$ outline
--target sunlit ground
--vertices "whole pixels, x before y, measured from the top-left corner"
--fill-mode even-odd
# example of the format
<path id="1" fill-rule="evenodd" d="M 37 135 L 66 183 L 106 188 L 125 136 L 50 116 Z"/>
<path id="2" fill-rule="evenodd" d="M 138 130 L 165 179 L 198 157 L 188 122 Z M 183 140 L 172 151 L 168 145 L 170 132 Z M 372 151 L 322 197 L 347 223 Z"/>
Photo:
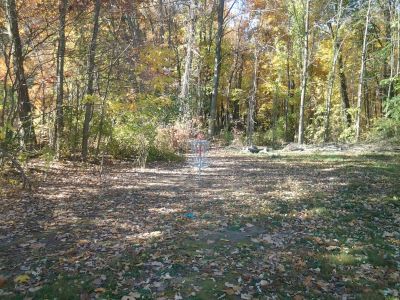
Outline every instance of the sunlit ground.
<path id="1" fill-rule="evenodd" d="M 32 171 L 37 182 L 35 193 L 8 191 L 2 195 L 0 213 L 0 279 L 0 297 L 6 299 L 21 299 L 25 297 L 69 299 L 121 299 L 124 295 L 136 299 L 308 299 L 312 298 L 369 299 L 398 299 L 400 289 L 400 154 L 365 155 L 249 155 L 225 152 L 213 152 L 210 158 L 210 166 L 199 176 L 188 164 L 156 165 L 142 170 L 119 164 L 106 167 L 101 179 L 95 166 L 86 168 L 70 165 L 55 165 L 42 172 Z"/>

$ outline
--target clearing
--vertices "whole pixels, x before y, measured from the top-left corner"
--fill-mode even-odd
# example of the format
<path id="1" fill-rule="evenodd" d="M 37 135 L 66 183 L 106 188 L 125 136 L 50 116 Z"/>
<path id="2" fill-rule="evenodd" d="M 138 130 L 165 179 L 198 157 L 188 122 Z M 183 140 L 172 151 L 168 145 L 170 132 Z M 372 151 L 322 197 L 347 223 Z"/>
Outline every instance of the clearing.
<path id="1" fill-rule="evenodd" d="M 106 166 L 100 178 L 97 166 L 66 163 L 31 162 L 30 175 L 35 181 L 34 191 L 30 193 L 7 187 L 1 191 L 0 224 L 0 298 L 5 299 L 93 299 L 308 299 L 312 298 L 371 299 L 398 299 L 400 288 L 400 154 L 388 152 L 371 154 L 353 153 L 320 153 L 262 154 L 254 155 L 229 151 L 211 151 L 211 165 L 199 178 L 187 163 L 155 164 L 145 169 L 137 169 L 126 163 L 115 163 Z"/>

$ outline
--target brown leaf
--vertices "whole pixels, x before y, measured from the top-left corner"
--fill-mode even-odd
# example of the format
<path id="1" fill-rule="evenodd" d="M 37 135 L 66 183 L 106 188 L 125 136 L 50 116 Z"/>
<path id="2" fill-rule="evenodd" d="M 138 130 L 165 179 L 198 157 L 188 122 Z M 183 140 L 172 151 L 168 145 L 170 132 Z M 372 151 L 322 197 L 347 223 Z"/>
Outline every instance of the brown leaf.
<path id="1" fill-rule="evenodd" d="M 1 275 L 0 276 L 0 288 L 1 288 L 5 285 L 7 281 L 6 277 L 5 277 Z"/>
<path id="2" fill-rule="evenodd" d="M 307 276 L 303 281 L 303 284 L 307 287 L 309 288 L 310 286 L 311 288 L 313 277 L 311 275 Z"/>
<path id="3" fill-rule="evenodd" d="M 329 284 L 321 280 L 318 280 L 316 283 L 319 288 L 325 291 L 329 290 L 328 289 L 328 286 Z"/>

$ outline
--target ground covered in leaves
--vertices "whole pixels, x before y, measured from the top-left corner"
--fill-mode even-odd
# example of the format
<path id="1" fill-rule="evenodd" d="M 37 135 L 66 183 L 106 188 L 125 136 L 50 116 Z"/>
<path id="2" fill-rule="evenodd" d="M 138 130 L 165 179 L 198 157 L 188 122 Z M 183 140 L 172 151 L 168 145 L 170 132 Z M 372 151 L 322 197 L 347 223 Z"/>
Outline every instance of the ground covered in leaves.
<path id="1" fill-rule="evenodd" d="M 213 151 L 210 158 L 210 165 L 200 176 L 186 163 L 152 165 L 145 169 L 136 169 L 126 162 L 105 166 L 101 177 L 97 166 L 85 166 L 73 163 L 51 164 L 32 162 L 29 172 L 35 183 L 33 193 L 18 192 L 16 188 L 2 187 L 0 204 L 0 298 L 9 299 L 162 299 L 398 299 L 400 288 L 400 155 L 392 153 L 376 154 L 343 153 L 339 154 L 246 154 L 233 151 Z"/>

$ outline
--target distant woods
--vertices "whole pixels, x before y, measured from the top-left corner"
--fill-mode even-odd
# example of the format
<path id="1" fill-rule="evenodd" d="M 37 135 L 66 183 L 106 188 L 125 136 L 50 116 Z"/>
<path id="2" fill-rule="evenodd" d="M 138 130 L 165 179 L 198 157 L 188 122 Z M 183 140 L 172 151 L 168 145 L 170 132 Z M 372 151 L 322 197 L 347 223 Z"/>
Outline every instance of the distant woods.
<path id="1" fill-rule="evenodd" d="M 141 160 L 171 158 L 173 154 L 184 149 L 188 139 L 201 131 L 228 144 L 234 140 L 249 144 L 280 145 L 288 142 L 309 143 L 332 142 L 351 142 L 374 138 L 399 140 L 400 124 L 399 76 L 400 70 L 400 0 L 370 0 L 360 1 L 338 0 L 274 0 L 185 0 L 181 1 L 163 0 L 148 1 L 60 0 L 39 1 L 1 0 L 0 9 L 0 93 L 0 146 L 6 153 L 45 152 L 58 157 L 78 157 L 84 160 L 105 154 L 123 158 L 136 158 Z"/>

